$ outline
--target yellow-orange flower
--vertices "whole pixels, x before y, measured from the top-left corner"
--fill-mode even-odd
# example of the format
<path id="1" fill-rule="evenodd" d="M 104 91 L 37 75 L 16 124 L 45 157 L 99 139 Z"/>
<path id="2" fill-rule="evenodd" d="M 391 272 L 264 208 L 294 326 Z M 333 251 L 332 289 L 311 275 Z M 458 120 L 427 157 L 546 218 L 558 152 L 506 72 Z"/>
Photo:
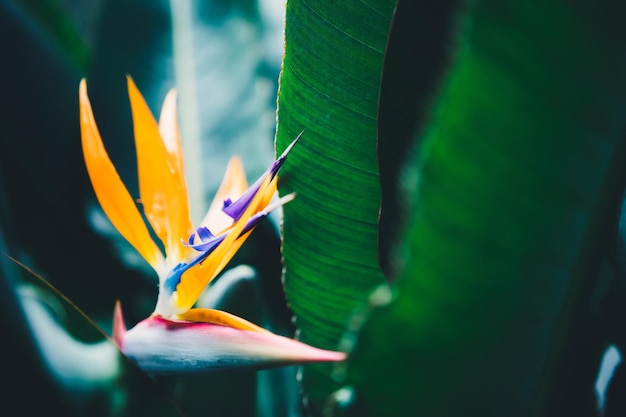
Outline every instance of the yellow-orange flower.
<path id="1" fill-rule="evenodd" d="M 82 79 L 79 89 L 81 137 L 85 164 L 98 201 L 111 222 L 120 233 L 154 269 L 159 279 L 159 295 L 153 315 L 130 330 L 126 331 L 118 304 L 115 317 L 114 336 L 122 351 L 151 372 L 167 373 L 189 371 L 188 366 L 178 360 L 180 355 L 191 355 L 196 362 L 210 368 L 211 364 L 223 363 L 224 357 L 233 358 L 233 363 L 253 366 L 313 361 L 331 361 L 344 359 L 343 353 L 321 350 L 272 333 L 240 317 L 218 310 L 192 307 L 209 282 L 218 275 L 245 241 L 259 221 L 269 214 L 271 210 L 292 199 L 292 194 L 270 204 L 276 190 L 277 175 L 298 137 L 252 186 L 248 187 L 241 161 L 236 156 L 230 160 L 222 182 L 204 219 L 195 231 L 190 220 L 182 148 L 177 121 L 175 89 L 165 97 L 158 123 L 132 79 L 128 76 L 127 81 L 133 121 L 141 203 L 145 216 L 164 249 L 164 254 L 152 237 L 135 201 L 121 180 L 103 145 L 87 93 L 86 81 Z M 196 344 L 210 341 L 213 350 Z M 248 347 L 240 347 L 243 342 L 253 343 Z"/>

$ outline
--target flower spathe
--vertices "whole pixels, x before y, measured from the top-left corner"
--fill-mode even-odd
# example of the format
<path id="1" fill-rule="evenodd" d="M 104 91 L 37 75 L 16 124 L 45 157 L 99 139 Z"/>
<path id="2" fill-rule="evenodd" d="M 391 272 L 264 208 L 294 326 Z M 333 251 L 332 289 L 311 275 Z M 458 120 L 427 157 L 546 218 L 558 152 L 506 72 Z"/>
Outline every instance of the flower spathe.
<path id="1" fill-rule="evenodd" d="M 240 321 L 243 328 L 239 328 L 211 323 L 170 320 L 156 316 L 152 316 L 140 322 L 130 331 L 124 332 L 123 327 L 116 326 L 116 331 L 121 332 L 120 345 L 122 351 L 142 369 L 150 374 L 169 375 L 187 374 L 236 368 L 261 369 L 285 365 L 313 362 L 339 361 L 345 358 L 343 353 L 319 349 L 283 336 L 277 335 L 233 315 L 233 319 Z M 118 302 L 116 309 L 117 322 L 122 323 L 121 312 Z"/>
<path id="2" fill-rule="evenodd" d="M 159 293 L 155 309 L 151 316 L 127 331 L 124 325 L 119 302 L 116 306 L 114 321 L 114 338 L 123 352 L 149 373 L 165 373 L 190 372 L 227 367 L 249 367 L 260 368 L 315 361 L 337 361 L 345 358 L 343 353 L 318 349 L 294 340 L 274 334 L 244 319 L 222 311 L 192 307 L 209 282 L 221 272 L 260 221 L 274 209 L 292 199 L 291 194 L 270 204 L 276 191 L 277 175 L 298 137 L 252 186 L 248 187 L 241 161 L 236 157 L 231 158 L 220 186 L 201 224 L 194 230 L 190 220 L 181 141 L 177 123 L 175 90 L 171 90 L 164 100 L 159 121 L 155 119 L 132 79 L 127 77 L 128 90 L 132 114 L 136 149 L 140 199 L 146 219 L 163 247 L 163 253 L 153 238 L 134 200 L 121 180 L 104 147 L 95 120 L 87 93 L 86 79 L 81 80 L 79 92 L 81 139 L 85 163 L 96 196 L 103 210 L 113 225 L 155 271 L 159 280 Z"/>

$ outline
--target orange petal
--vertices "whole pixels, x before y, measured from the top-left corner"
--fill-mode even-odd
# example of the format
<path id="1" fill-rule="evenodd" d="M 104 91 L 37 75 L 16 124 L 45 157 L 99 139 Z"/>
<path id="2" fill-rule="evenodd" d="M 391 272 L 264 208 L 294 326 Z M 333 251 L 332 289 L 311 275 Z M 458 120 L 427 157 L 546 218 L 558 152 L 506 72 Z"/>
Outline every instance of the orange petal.
<path id="1" fill-rule="evenodd" d="M 163 259 L 159 249 L 150 236 L 149 232 L 133 199 L 121 180 L 104 147 L 94 118 L 87 92 L 86 80 L 82 78 L 79 89 L 81 139 L 84 158 L 88 173 L 97 198 L 103 210 L 111 222 L 118 231 L 140 254 L 155 270 Z"/>
<path id="2" fill-rule="evenodd" d="M 264 196 L 260 204 L 260 206 L 264 208 L 264 207 L 268 206 L 274 195 L 277 190 L 277 181 L 278 177 L 276 175 L 266 189 L 262 191 L 262 192 Z"/>
<path id="3" fill-rule="evenodd" d="M 269 331 L 253 323 L 238 316 L 219 310 L 204 308 L 194 308 L 176 316 L 179 319 L 189 321 L 223 325 L 229 327 L 241 330 L 246 330 L 264 333 L 270 333 Z"/>
<path id="4" fill-rule="evenodd" d="M 192 233 L 184 175 L 182 171 L 182 153 L 177 151 L 177 145 L 173 145 L 173 152 L 169 153 L 159 131 L 159 127 L 144 99 L 131 78 L 127 77 L 128 88 L 133 120 L 141 201 L 146 215 L 155 232 L 164 244 L 168 261 L 176 263 L 184 259 L 184 254 L 188 251 L 181 243 L 181 239 L 185 239 Z M 165 112 L 171 112 L 173 107 L 168 105 Z"/>
<path id="5" fill-rule="evenodd" d="M 243 165 L 239 157 L 233 155 L 228 164 L 223 179 L 213 199 L 210 207 L 200 225 L 207 227 L 214 233 L 218 234 L 232 225 L 233 219 L 222 211 L 224 200 L 228 198 L 234 201 L 245 192 L 248 186 Z"/>

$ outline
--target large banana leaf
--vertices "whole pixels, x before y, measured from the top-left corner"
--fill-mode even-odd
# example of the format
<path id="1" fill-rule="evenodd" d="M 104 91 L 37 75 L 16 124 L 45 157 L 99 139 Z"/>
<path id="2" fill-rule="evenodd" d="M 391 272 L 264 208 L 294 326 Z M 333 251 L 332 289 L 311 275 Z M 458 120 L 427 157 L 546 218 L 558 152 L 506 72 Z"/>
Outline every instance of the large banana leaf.
<path id="1" fill-rule="evenodd" d="M 423 142 L 406 169 L 417 174 L 403 189 L 412 195 L 411 216 L 404 243 L 405 259 L 395 290 L 396 297 L 386 306 L 375 310 L 360 334 L 348 368 L 348 382 L 355 390 L 359 405 L 353 415 L 520 415 L 597 415 L 593 386 L 605 342 L 599 309 L 610 273 L 605 262 L 613 248 L 626 172 L 626 75 L 621 17 L 625 11 L 614 2 L 482 1 L 469 14 L 461 36 L 459 57 L 435 106 L 435 118 L 423 134 L 418 129 L 414 138 Z M 421 109 L 399 96 L 380 105 L 393 105 L 420 120 Z M 393 73 L 404 63 L 388 59 L 383 71 Z M 419 32 L 407 44 L 419 51 Z M 387 164 L 382 171 L 398 172 L 398 168 Z"/>
<path id="2" fill-rule="evenodd" d="M 449 5 L 399 3 L 391 41 L 396 56 L 385 61 L 386 79 L 406 81 L 383 84 L 379 126 L 380 176 L 383 180 L 381 224 L 391 228 L 404 225 L 405 219 L 393 211 L 403 206 L 411 209 L 405 244 L 395 245 L 403 232 L 381 233 L 381 259 L 391 278 L 399 270 L 395 301 L 374 315 L 360 336 L 348 369 L 348 383 L 354 385 L 360 407 L 354 415 L 402 415 L 408 411 L 420 415 L 573 415 L 591 415 L 595 408 L 593 385 L 605 341 L 598 329 L 598 292 L 609 274 L 602 267 L 614 242 L 618 210 L 624 183 L 625 74 L 620 13 L 614 2 L 562 4 L 558 2 L 483 1 L 466 16 Z M 377 211 L 371 197 L 379 192 L 371 154 L 377 150 L 366 108 L 376 91 L 370 81 L 379 77 L 364 46 L 386 41 L 386 33 L 373 29 L 372 10 L 382 10 L 384 2 L 370 3 L 365 11 L 360 3 L 330 8 L 291 0 L 287 7 L 285 60 L 280 89 L 278 145 L 283 147 L 298 130 L 307 129 L 282 184 L 283 192 L 297 191 L 299 197 L 284 210 L 285 286 L 303 341 L 335 347 L 340 334 L 347 329 L 346 312 L 356 309 L 379 276 L 372 242 Z M 331 368 L 309 367 L 303 371 L 303 384 L 314 414 L 321 414 L 329 392 L 336 387 Z M 445 75 L 444 89 L 433 108 L 434 121 L 422 132 L 436 78 Z M 414 73 L 425 79 L 417 81 L 405 75 L 412 59 L 433 69 Z M 450 76 L 443 72 L 446 55 L 459 54 Z M 416 142 L 422 142 L 418 154 L 400 171 Z M 413 129 L 414 141 L 402 142 L 402 137 L 407 129 Z M 409 204 L 397 195 L 396 189 L 411 197 Z M 368 29 L 352 31 L 355 20 Z M 433 39 L 432 54 L 423 44 Z M 424 12 L 438 23 L 430 26 Z"/>
<path id="3" fill-rule="evenodd" d="M 295 318 L 301 340 L 324 348 L 337 349 L 348 319 L 367 293 L 385 281 L 377 260 L 377 225 L 380 197 L 376 151 L 377 126 L 376 117 L 381 70 L 389 25 L 395 1 L 349 2 L 290 0 L 286 5 L 285 52 L 279 90 L 277 147 L 280 152 L 304 129 L 304 133 L 281 173 L 280 194 L 296 192 L 297 197 L 284 208 L 283 232 L 284 246 L 285 290 Z M 339 386 L 332 379 L 332 365 L 314 365 L 303 369 L 304 394 L 311 410 L 316 413 L 322 407 L 327 396 Z"/>

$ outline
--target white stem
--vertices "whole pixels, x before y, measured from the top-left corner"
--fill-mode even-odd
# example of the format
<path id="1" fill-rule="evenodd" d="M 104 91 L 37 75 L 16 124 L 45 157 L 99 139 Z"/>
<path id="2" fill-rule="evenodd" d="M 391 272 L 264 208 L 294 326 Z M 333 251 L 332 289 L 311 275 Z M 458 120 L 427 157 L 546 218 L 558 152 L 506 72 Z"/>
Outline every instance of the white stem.
<path id="1" fill-rule="evenodd" d="M 194 65 L 193 30 L 194 22 L 192 0 L 170 0 L 170 5 L 172 17 L 173 52 L 175 79 L 175 84 L 179 93 L 178 98 L 180 125 L 182 140 L 182 144 L 185 160 L 185 171 L 187 182 L 190 207 L 190 214 L 193 224 L 197 224 L 202 219 L 205 205 L 203 176 L 202 169 L 202 146 L 195 81 L 196 77 Z"/>
<path id="2" fill-rule="evenodd" d="M 277 200 L 271 204 L 267 206 L 263 212 L 268 214 L 274 210 L 293 200 L 296 196 L 296 195 L 295 191 L 291 193 L 286 195 Z"/>

